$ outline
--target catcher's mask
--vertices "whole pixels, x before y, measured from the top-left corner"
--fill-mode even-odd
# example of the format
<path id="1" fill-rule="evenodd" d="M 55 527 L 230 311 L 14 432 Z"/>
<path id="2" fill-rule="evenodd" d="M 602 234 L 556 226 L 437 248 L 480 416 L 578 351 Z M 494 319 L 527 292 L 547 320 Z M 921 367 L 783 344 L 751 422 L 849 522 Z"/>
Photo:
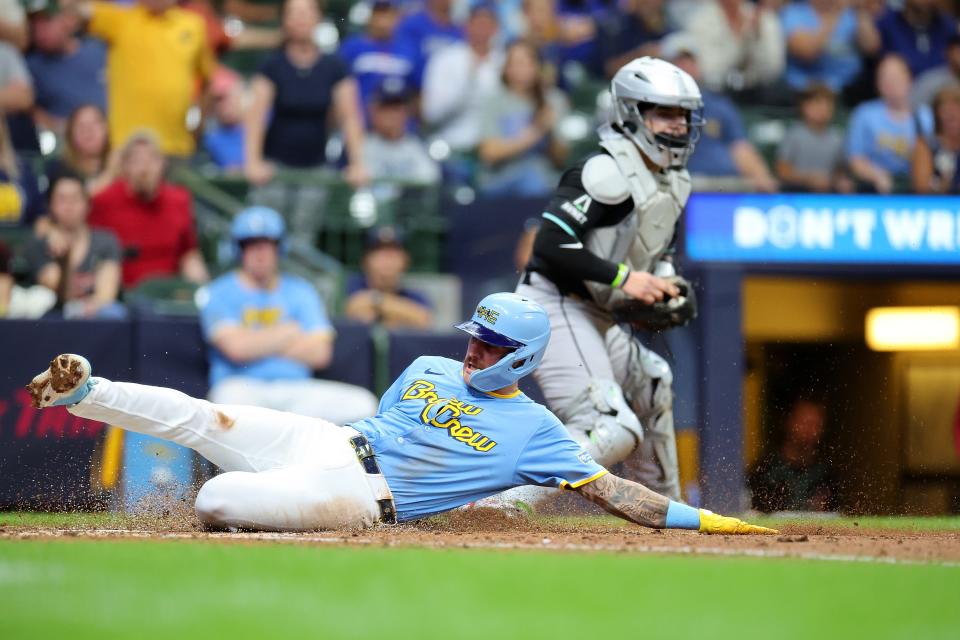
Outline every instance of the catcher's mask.
<path id="1" fill-rule="evenodd" d="M 514 293 L 496 293 L 487 296 L 480 301 L 471 319 L 455 327 L 486 343 L 512 349 L 494 364 L 484 369 L 473 372 L 468 383 L 478 391 L 491 392 L 511 385 L 534 370 L 541 363 L 550 335 L 550 323 L 546 312 L 538 303 Z"/>
<path id="2" fill-rule="evenodd" d="M 627 137 L 655 164 L 663 168 L 684 168 L 692 154 L 704 123 L 702 96 L 696 82 L 682 69 L 664 60 L 650 57 L 643 57 L 631 61 L 618 70 L 611 81 L 610 88 L 613 104 L 608 122 Z M 645 123 L 645 115 L 654 110 L 667 107 L 678 108 L 684 111 L 687 133 L 680 135 L 652 132 Z"/>

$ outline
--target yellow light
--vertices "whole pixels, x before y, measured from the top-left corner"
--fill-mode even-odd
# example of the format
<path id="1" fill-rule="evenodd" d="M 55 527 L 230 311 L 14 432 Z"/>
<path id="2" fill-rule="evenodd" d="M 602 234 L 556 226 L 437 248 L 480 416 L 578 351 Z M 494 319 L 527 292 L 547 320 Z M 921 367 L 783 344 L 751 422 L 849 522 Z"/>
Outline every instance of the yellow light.
<path id="1" fill-rule="evenodd" d="M 960 307 L 881 307 L 870 309 L 866 316 L 866 343 L 872 350 L 879 351 L 947 350 L 960 348 Z"/>

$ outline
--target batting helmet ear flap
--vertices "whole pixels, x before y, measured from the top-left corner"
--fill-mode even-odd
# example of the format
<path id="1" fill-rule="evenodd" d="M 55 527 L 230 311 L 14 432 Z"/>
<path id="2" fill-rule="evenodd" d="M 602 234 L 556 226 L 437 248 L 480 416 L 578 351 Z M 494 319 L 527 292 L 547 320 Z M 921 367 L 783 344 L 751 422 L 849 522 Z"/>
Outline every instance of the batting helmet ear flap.
<path id="1" fill-rule="evenodd" d="M 480 391 L 489 392 L 508 387 L 533 371 L 541 363 L 550 335 L 549 319 L 544 309 L 534 301 L 513 293 L 496 293 L 485 297 L 478 305 L 472 319 L 457 326 L 457 328 L 487 343 L 512 349 L 493 365 L 471 374 L 469 384 Z"/>

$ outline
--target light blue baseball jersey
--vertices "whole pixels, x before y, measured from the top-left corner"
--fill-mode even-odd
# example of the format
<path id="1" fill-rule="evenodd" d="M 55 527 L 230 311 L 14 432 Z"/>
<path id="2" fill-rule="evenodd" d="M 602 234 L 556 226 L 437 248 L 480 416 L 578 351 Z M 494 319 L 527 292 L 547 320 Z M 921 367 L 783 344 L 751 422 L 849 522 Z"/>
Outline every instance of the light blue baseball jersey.
<path id="1" fill-rule="evenodd" d="M 206 302 L 201 305 L 201 323 L 205 339 L 209 344 L 213 334 L 222 326 L 237 325 L 248 328 L 263 328 L 287 322 L 296 322 L 304 332 L 334 331 L 320 297 L 312 285 L 300 277 L 281 273 L 277 286 L 270 290 L 255 289 L 245 285 L 235 271 L 224 275 L 208 285 Z M 211 387 L 229 376 L 243 376 L 269 380 L 292 379 L 309 379 L 313 374 L 308 366 L 295 360 L 278 356 L 270 356 L 245 363 L 233 362 L 210 344 L 210 383 Z"/>
<path id="2" fill-rule="evenodd" d="M 384 394 L 376 416 L 350 425 L 369 439 L 394 498 L 400 521 L 407 521 L 450 510 L 515 486 L 532 484 L 553 487 L 578 487 L 607 473 L 569 434 L 560 421 L 545 407 L 533 401 L 520 392 L 509 396 L 479 392 L 463 382 L 461 362 L 437 356 L 423 356 L 414 361 Z"/>

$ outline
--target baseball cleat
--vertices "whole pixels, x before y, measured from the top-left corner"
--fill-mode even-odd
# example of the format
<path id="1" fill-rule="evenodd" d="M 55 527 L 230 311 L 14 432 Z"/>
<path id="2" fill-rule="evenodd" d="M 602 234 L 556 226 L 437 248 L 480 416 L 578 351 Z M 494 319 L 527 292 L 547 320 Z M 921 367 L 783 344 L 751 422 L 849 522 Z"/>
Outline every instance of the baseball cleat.
<path id="1" fill-rule="evenodd" d="M 32 381 L 25 387 L 31 396 L 33 406 L 38 409 L 53 406 L 73 405 L 81 401 L 89 392 L 95 382 L 90 378 L 92 370 L 90 363 L 83 357 L 75 354 L 61 354 L 52 360 L 47 370 L 34 377 Z"/>
<path id="2" fill-rule="evenodd" d="M 700 509 L 700 525 L 699 532 L 707 534 L 736 535 L 769 535 L 780 534 L 777 530 L 749 524 L 737 518 L 724 516 L 717 514 L 705 509 Z"/>

